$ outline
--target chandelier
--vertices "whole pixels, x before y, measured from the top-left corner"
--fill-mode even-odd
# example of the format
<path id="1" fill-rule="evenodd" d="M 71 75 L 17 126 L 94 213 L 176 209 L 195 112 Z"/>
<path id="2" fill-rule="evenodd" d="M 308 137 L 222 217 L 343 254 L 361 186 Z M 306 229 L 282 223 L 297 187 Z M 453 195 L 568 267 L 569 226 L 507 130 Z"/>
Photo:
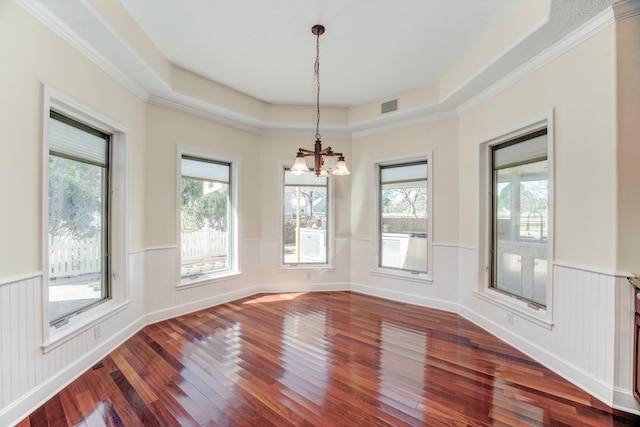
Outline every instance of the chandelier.
<path id="1" fill-rule="evenodd" d="M 321 177 L 328 177 L 330 172 L 334 175 L 350 175 L 343 154 L 332 151 L 331 147 L 322 148 L 321 137 L 319 130 L 320 116 L 320 106 L 319 102 L 320 90 L 320 82 L 319 71 L 320 65 L 319 42 L 320 36 L 326 31 L 323 25 L 314 25 L 311 30 L 316 37 L 316 58 L 314 68 L 314 73 L 316 77 L 316 129 L 315 138 L 316 138 L 314 150 L 299 148 L 295 160 L 294 164 L 290 170 L 292 175 L 303 175 L 310 171 L 306 163 L 306 157 L 314 157 L 314 171 L 316 176 Z"/>

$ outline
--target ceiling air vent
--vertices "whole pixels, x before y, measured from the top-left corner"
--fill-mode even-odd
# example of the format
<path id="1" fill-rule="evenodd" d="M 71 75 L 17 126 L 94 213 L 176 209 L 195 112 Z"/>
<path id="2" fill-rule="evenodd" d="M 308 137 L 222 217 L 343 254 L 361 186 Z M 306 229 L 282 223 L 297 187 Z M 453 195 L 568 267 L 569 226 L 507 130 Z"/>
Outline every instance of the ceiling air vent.
<path id="1" fill-rule="evenodd" d="M 385 102 L 381 104 L 381 114 L 389 113 L 397 110 L 397 100 L 398 99 Z"/>

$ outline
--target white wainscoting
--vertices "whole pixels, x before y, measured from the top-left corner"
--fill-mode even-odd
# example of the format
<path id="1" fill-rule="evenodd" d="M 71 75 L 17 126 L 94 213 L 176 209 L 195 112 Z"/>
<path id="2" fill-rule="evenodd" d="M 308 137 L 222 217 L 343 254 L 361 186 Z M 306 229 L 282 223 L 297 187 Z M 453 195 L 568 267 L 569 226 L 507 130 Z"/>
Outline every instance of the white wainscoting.
<path id="1" fill-rule="evenodd" d="M 103 321 L 103 337 L 95 340 L 92 328 L 47 353 L 42 353 L 42 275 L 38 272 L 0 281 L 0 425 L 10 425 L 20 420 L 146 324 L 261 292 L 291 292 L 347 289 L 392 300 L 457 312 L 530 356 L 609 405 L 629 412 L 640 413 L 631 393 L 634 293 L 626 278 L 614 274 L 558 265 L 554 265 L 553 328 L 549 330 L 515 315 L 513 325 L 506 322 L 506 310 L 473 296 L 478 286 L 477 255 L 475 249 L 461 246 L 433 244 L 432 282 L 428 283 L 372 273 L 371 241 L 362 239 L 335 239 L 334 265 L 330 268 L 309 268 L 285 269 L 280 266 L 278 239 L 245 239 L 240 246 L 242 275 L 200 286 L 177 289 L 177 255 L 175 247 L 151 248 L 130 254 L 128 261 L 128 296 L 131 302 L 126 309 Z"/>
<path id="2" fill-rule="evenodd" d="M 43 278 L 40 273 L 11 282 L 4 281 L 0 288 L 0 374 L 2 385 L 0 391 L 0 426 L 10 425 L 20 420 L 111 351 L 143 326 L 143 300 L 144 252 L 130 254 L 128 262 L 128 288 L 129 296 L 133 301 L 127 308 L 101 322 L 103 337 L 96 339 L 92 327 L 45 354 L 42 350 L 43 332 L 42 310 Z"/>
<path id="3" fill-rule="evenodd" d="M 633 338 L 635 333 L 635 289 L 629 282 L 626 277 L 616 277 L 616 310 L 617 314 L 616 323 L 616 338 L 614 346 L 617 350 L 616 359 L 616 367 L 614 379 L 614 390 L 613 407 L 624 410 L 640 414 L 640 406 L 633 396 L 633 362 L 634 342 Z"/>
<path id="4" fill-rule="evenodd" d="M 236 274 L 228 277 L 181 287 L 178 286 L 178 258 L 176 246 L 153 248 L 147 250 L 145 262 L 145 273 L 146 291 L 145 295 L 146 309 L 146 324 L 152 323 L 244 297 L 256 292 L 255 284 L 251 283 L 251 278 L 255 276 L 251 270 L 255 267 L 250 263 L 243 263 L 241 274 Z M 247 254 L 252 255 L 252 240 L 240 242 L 240 259 L 244 260 Z"/>
<path id="5" fill-rule="evenodd" d="M 351 287 L 353 291 L 402 302 L 439 309 L 452 312 L 457 312 L 458 302 L 458 246 L 433 244 L 433 253 L 432 279 L 431 283 L 390 275 L 382 275 L 372 272 L 372 244 L 370 240 L 360 239 L 351 239 Z"/>
<path id="6" fill-rule="evenodd" d="M 553 268 L 552 329 L 545 328 L 518 315 L 518 311 L 492 304 L 481 298 L 469 297 L 478 287 L 477 256 L 475 249 L 460 247 L 460 262 L 461 293 L 466 295 L 461 301 L 458 313 L 526 354 L 607 404 L 629 412 L 638 413 L 639 406 L 632 400 L 630 383 L 632 368 L 631 360 L 633 341 L 632 325 L 633 319 L 633 298 L 631 286 L 615 274 L 556 264 Z M 509 324 L 507 320 L 507 312 L 513 313 L 513 323 Z"/>

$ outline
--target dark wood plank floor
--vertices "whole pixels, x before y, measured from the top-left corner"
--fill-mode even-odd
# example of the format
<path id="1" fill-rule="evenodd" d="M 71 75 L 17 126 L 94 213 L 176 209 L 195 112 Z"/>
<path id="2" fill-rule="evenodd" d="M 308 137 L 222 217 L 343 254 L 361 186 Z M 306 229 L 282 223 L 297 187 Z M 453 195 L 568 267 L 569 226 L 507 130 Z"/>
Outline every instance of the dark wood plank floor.
<path id="1" fill-rule="evenodd" d="M 346 292 L 265 295 L 251 297 L 147 326 L 21 422 L 19 426 L 175 426 L 179 425 L 268 426 L 304 425 L 337 426 L 427 425 L 432 426 L 640 426 L 640 418 L 614 411 L 481 329 L 456 315 Z"/>

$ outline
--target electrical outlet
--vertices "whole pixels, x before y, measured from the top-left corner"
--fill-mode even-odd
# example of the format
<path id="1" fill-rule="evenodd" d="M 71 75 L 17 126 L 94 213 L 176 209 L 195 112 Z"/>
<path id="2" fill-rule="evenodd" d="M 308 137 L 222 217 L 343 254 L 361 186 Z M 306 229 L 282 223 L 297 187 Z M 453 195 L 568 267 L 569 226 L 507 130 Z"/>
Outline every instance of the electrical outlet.
<path id="1" fill-rule="evenodd" d="M 508 324 L 513 324 L 513 313 L 509 312 L 507 314 L 507 320 Z"/>
<path id="2" fill-rule="evenodd" d="M 100 339 L 102 336 L 102 325 L 96 325 L 94 328 L 94 339 Z"/>

